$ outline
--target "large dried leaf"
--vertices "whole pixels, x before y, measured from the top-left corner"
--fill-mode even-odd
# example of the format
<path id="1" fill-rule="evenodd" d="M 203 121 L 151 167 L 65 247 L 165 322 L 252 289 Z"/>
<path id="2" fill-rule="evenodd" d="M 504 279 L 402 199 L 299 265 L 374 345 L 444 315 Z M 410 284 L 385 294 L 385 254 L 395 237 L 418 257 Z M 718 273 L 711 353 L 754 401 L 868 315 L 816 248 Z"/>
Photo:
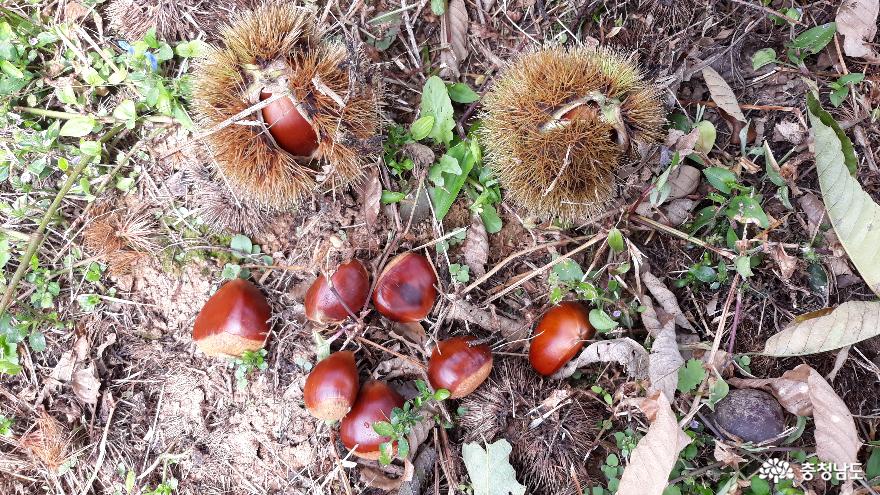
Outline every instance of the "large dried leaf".
<path id="1" fill-rule="evenodd" d="M 828 314 L 803 321 L 796 321 L 768 339 L 762 354 L 773 356 L 793 356 L 811 354 L 835 350 L 861 341 L 880 334 L 880 302 L 850 301 L 841 305 Z"/>
<path id="2" fill-rule="evenodd" d="M 585 348 L 580 355 L 570 361 L 552 377 L 556 379 L 562 379 L 570 377 L 578 369 L 597 362 L 616 362 L 626 367 L 628 375 L 632 378 L 643 379 L 648 377 L 648 371 L 649 355 L 642 345 L 630 338 L 620 338 L 609 340 L 605 340 L 593 343 Z"/>
<path id="3" fill-rule="evenodd" d="M 441 51 L 441 64 L 445 65 L 456 77 L 460 73 L 459 65 L 468 56 L 467 36 L 469 24 L 469 18 L 466 6 L 465 0 L 450 0 L 446 11 L 441 19 L 441 33 L 443 44 L 447 46 Z"/>
<path id="4" fill-rule="evenodd" d="M 526 487 L 517 482 L 515 472 L 508 459 L 513 448 L 507 440 L 502 439 L 487 445 L 485 450 L 476 443 L 465 443 L 462 449 L 462 456 L 474 489 L 474 495 L 525 495 Z"/>
<path id="5" fill-rule="evenodd" d="M 732 117 L 741 122 L 746 122 L 746 119 L 731 88 L 725 80 L 713 69 L 707 66 L 702 69 L 702 74 L 710 92 L 713 101 L 723 110 Z"/>
<path id="6" fill-rule="evenodd" d="M 837 30 L 844 37 L 843 48 L 846 55 L 853 57 L 860 57 L 872 63 L 880 63 L 880 56 L 871 44 L 877 32 L 877 21 L 880 4 L 877 0 L 843 0 L 840 5 L 836 18 Z"/>
<path id="7" fill-rule="evenodd" d="M 93 405 L 97 403 L 98 396 L 101 383 L 98 379 L 93 364 L 74 373 L 71 384 L 74 392 L 77 397 L 85 403 Z"/>
<path id="8" fill-rule="evenodd" d="M 851 143 L 842 131 L 838 132 L 833 121 L 821 108 L 813 97 L 808 95 L 809 116 L 812 134 L 815 141 L 815 154 L 820 186 L 827 212 L 837 236 L 859 273 L 867 284 L 876 294 L 880 294 L 880 245 L 880 208 L 860 186 L 858 182 L 852 175 L 848 163 L 853 162 L 855 157 Z"/>
<path id="9" fill-rule="evenodd" d="M 660 391 L 668 401 L 672 401 L 678 385 L 678 370 L 685 364 L 678 347 L 675 329 L 675 320 L 670 316 L 665 314 L 664 321 L 660 320 L 649 296 L 643 296 L 643 304 L 646 308 L 642 315 L 642 320 L 645 327 L 655 338 L 649 358 L 648 367 L 648 374 L 650 381 L 649 392 Z"/>
<path id="10" fill-rule="evenodd" d="M 656 399 L 656 417 L 646 434 L 638 443 L 631 455 L 629 464 L 623 472 L 617 492 L 618 495 L 661 495 L 667 485 L 670 473 L 676 462 L 680 452 L 692 441 L 681 429 L 669 402 L 662 393 Z"/>
<path id="11" fill-rule="evenodd" d="M 369 227 L 374 226 L 377 220 L 381 204 L 380 204 L 383 188 L 377 169 L 372 169 L 367 179 L 361 187 L 361 198 L 363 206 L 363 212 L 365 221 Z"/>
<path id="12" fill-rule="evenodd" d="M 674 317 L 675 324 L 683 328 L 690 330 L 694 330 L 693 326 L 686 318 L 681 310 L 676 297 L 665 285 L 661 280 L 648 271 L 641 272 L 641 279 L 645 286 L 654 297 L 666 313 Z"/>
<path id="13" fill-rule="evenodd" d="M 820 460 L 840 465 L 857 463 L 858 452 L 861 446 L 854 420 L 846 405 L 824 378 L 812 368 L 805 364 L 801 364 L 794 369 L 784 373 L 781 378 L 760 380 L 730 380 L 736 386 L 748 386 L 769 389 L 786 409 L 800 415 L 812 414 L 815 424 L 816 453 Z M 852 480 L 846 482 L 842 488 L 840 493 L 852 493 Z"/>

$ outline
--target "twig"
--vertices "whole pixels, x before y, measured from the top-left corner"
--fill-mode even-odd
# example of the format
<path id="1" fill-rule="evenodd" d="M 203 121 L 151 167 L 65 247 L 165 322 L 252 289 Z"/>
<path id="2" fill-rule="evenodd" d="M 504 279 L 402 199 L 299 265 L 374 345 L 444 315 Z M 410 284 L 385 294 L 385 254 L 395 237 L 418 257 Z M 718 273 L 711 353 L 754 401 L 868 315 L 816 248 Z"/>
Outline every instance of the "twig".
<path id="1" fill-rule="evenodd" d="M 103 464 L 106 453 L 106 445 L 108 433 L 111 425 L 113 416 L 116 408 L 115 402 L 109 411 L 107 420 L 99 447 L 98 456 L 95 465 L 94 470 L 90 476 L 83 489 L 80 495 L 87 495 L 91 488 L 97 476 L 101 466 Z"/>
<path id="2" fill-rule="evenodd" d="M 791 23 L 797 25 L 803 25 L 800 21 L 772 8 L 761 5 L 751 3 L 745 0 L 731 0 L 734 2 L 755 9 L 761 10 L 769 14 L 775 15 L 786 20 Z"/>
<path id="3" fill-rule="evenodd" d="M 674 228 L 670 227 L 646 217 L 639 215 L 633 215 L 631 218 L 645 225 L 675 236 L 711 251 L 730 260 L 736 260 L 736 255 L 726 250 L 721 249 L 711 245 L 697 238 L 691 236 Z"/>
<path id="4" fill-rule="evenodd" d="M 356 336 L 355 339 L 359 342 L 375 347 L 385 352 L 394 356 L 408 361 L 412 363 L 422 370 L 426 370 L 427 369 L 426 365 L 422 362 L 411 357 L 395 351 L 384 346 L 380 344 L 374 342 L 364 337 Z"/>

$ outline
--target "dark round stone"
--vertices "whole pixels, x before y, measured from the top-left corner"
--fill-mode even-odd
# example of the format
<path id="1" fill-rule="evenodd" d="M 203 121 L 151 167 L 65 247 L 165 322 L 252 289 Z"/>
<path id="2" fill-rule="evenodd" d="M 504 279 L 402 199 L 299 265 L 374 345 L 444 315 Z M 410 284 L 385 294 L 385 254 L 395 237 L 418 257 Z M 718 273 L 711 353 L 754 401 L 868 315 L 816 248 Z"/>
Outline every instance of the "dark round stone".
<path id="1" fill-rule="evenodd" d="M 716 424 L 723 433 L 737 437 L 743 441 L 758 443 L 770 440 L 780 435 L 785 428 L 785 419 L 783 409 L 775 398 L 770 394 L 761 390 L 753 389 L 736 389 L 730 391 L 726 397 L 717 403 L 713 417 Z"/>

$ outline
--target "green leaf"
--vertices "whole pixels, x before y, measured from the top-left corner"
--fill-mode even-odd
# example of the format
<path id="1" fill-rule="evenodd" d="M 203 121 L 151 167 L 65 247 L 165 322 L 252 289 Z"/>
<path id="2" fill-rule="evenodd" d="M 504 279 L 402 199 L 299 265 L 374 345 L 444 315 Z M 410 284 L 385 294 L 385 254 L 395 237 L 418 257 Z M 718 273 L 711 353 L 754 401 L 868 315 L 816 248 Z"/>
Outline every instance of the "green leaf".
<path id="1" fill-rule="evenodd" d="M 126 122 L 131 122 L 131 128 L 133 128 L 134 121 L 137 117 L 136 106 L 134 101 L 130 99 L 126 99 L 119 104 L 114 110 L 113 117 Z"/>
<path id="2" fill-rule="evenodd" d="M 427 137 L 433 128 L 436 118 L 432 115 L 424 115 L 411 124 L 410 132 L 414 140 L 419 141 Z"/>
<path id="3" fill-rule="evenodd" d="M 809 114 L 812 133 L 815 143 L 816 166 L 824 204 L 833 227 L 849 257 L 866 283 L 876 294 L 880 294 L 880 252 L 877 248 L 880 244 L 880 207 L 861 187 L 848 168 L 846 151 L 847 145 L 852 153 L 852 144 L 844 134 L 845 142 L 840 139 L 840 135 L 810 108 Z"/>
<path id="4" fill-rule="evenodd" d="M 186 58 L 197 57 L 202 57 L 209 51 L 209 45 L 203 41 L 199 40 L 193 40 L 191 41 L 179 43 L 175 48 L 175 52 L 178 56 Z"/>
<path id="5" fill-rule="evenodd" d="M 880 447 L 874 446 L 871 450 L 871 454 L 867 462 L 865 470 L 866 475 L 868 479 L 872 479 L 880 476 Z"/>
<path id="6" fill-rule="evenodd" d="M 584 272 L 577 262 L 570 259 L 566 259 L 558 263 L 552 267 L 552 271 L 558 278 L 559 282 L 580 282 L 584 276 Z"/>
<path id="7" fill-rule="evenodd" d="M 755 52 L 752 57 L 752 61 L 753 69 L 757 70 L 769 64 L 776 62 L 776 58 L 777 56 L 775 50 L 772 48 L 765 48 Z"/>
<path id="8" fill-rule="evenodd" d="M 451 396 L 451 394 L 449 390 L 445 389 L 439 389 L 435 391 L 434 396 L 434 400 L 439 402 L 445 400 Z"/>
<path id="9" fill-rule="evenodd" d="M 767 480 L 760 478 L 757 474 L 750 479 L 750 483 L 751 495 L 768 495 L 772 494 L 769 483 Z"/>
<path id="10" fill-rule="evenodd" d="M 706 372 L 702 365 L 702 361 L 695 359 L 691 359 L 687 361 L 686 365 L 679 368 L 678 385 L 678 390 L 683 393 L 689 392 L 695 389 L 706 377 Z"/>
<path id="11" fill-rule="evenodd" d="M 516 480 L 516 473 L 509 460 L 512 448 L 507 440 L 502 439 L 486 446 L 485 450 L 476 443 L 466 443 L 462 448 L 462 457 L 472 484 L 474 495 L 524 495 L 527 489 Z"/>
<path id="12" fill-rule="evenodd" d="M 91 116 L 79 116 L 71 119 L 64 123 L 60 129 L 59 136 L 68 137 L 83 137 L 91 133 L 98 123 L 95 118 Z"/>
<path id="13" fill-rule="evenodd" d="M 484 224 L 487 233 L 491 234 L 499 232 L 503 226 L 502 220 L 499 216 L 495 207 L 489 204 L 481 206 L 480 216 Z"/>
<path id="14" fill-rule="evenodd" d="M 769 225 L 769 220 L 765 213 L 756 199 L 749 196 L 738 195 L 732 199 L 727 210 L 728 217 L 742 221 L 755 223 L 762 228 L 767 228 Z"/>
<path id="15" fill-rule="evenodd" d="M 31 349 L 36 352 L 44 352 L 47 346 L 45 336 L 43 333 L 37 330 L 30 333 L 28 341 Z"/>
<path id="16" fill-rule="evenodd" d="M 454 202 L 476 162 L 471 148 L 467 142 L 460 142 L 448 150 L 444 156 L 448 156 L 457 160 L 458 173 L 447 173 L 442 175 L 443 187 L 439 187 L 431 188 L 429 192 L 434 206 L 436 219 L 440 221 L 445 217 Z"/>
<path id="17" fill-rule="evenodd" d="M 589 312 L 589 320 L 591 325 L 599 332 L 607 332 L 617 327 L 619 323 L 611 318 L 607 313 L 600 309 L 594 308 Z"/>
<path id="18" fill-rule="evenodd" d="M 751 256 L 738 256 L 735 262 L 735 266 L 737 271 L 743 278 L 747 278 L 753 276 L 753 273 L 751 269 Z"/>
<path id="19" fill-rule="evenodd" d="M 844 85 L 858 84 L 864 80 L 865 74 L 863 73 L 850 73 L 840 77 L 837 82 Z"/>
<path id="20" fill-rule="evenodd" d="M 252 242 L 247 236 L 240 234 L 233 236 L 230 242 L 230 246 L 233 251 L 233 255 L 237 257 L 242 257 L 251 254 L 253 246 Z"/>
<path id="21" fill-rule="evenodd" d="M 378 434 L 384 437 L 392 437 L 395 433 L 393 426 L 389 423 L 385 421 L 379 421 L 372 424 L 372 426 L 374 431 Z"/>
<path id="22" fill-rule="evenodd" d="M 717 136 L 717 131 L 714 125 L 711 121 L 703 120 L 694 125 L 697 130 L 698 128 L 699 136 L 694 148 L 696 151 L 704 153 L 709 153 L 712 149 L 715 143 Z"/>
<path id="23" fill-rule="evenodd" d="M 439 144 L 447 145 L 451 142 L 453 137 L 452 133 L 455 123 L 453 116 L 454 112 L 450 98 L 444 82 L 438 76 L 431 76 L 424 85 L 420 110 L 422 116 L 432 115 L 435 119 L 434 124 L 428 136 Z"/>
<path id="24" fill-rule="evenodd" d="M 730 194 L 732 190 L 731 185 L 736 183 L 737 178 L 735 174 L 729 170 L 719 167 L 711 167 L 703 170 L 703 172 L 710 184 L 724 194 Z"/>
<path id="25" fill-rule="evenodd" d="M 833 22 L 814 27 L 806 31 L 797 37 L 789 46 L 788 56 L 793 62 L 798 63 L 808 56 L 815 54 L 822 50 L 833 38 L 836 31 L 836 23 Z"/>
<path id="26" fill-rule="evenodd" d="M 622 234 L 619 229 L 615 228 L 608 233 L 607 241 L 609 245 L 614 251 L 619 253 L 625 251 L 625 245 L 624 240 Z"/>
<path id="27" fill-rule="evenodd" d="M 852 143 L 848 137 L 840 126 L 829 113 L 822 108 L 820 103 L 813 93 L 807 93 L 807 105 L 809 114 L 817 119 L 819 123 L 832 129 L 837 137 L 838 143 L 834 144 L 830 136 L 825 139 L 836 148 L 840 148 L 843 155 L 843 161 L 851 175 L 855 175 L 857 170 L 858 160 Z M 813 133 L 815 136 L 815 131 L 816 123 L 813 123 Z"/>
<path id="28" fill-rule="evenodd" d="M 708 405 L 710 409 L 714 410 L 714 405 L 727 396 L 729 392 L 729 386 L 723 378 L 717 376 L 717 380 L 710 388 L 710 394 L 708 400 Z"/>
<path id="29" fill-rule="evenodd" d="M 127 192 L 131 190 L 135 183 L 135 179 L 131 177 L 121 177 L 117 179 L 115 186 L 119 191 Z"/>
<path id="30" fill-rule="evenodd" d="M 843 86 L 836 89 L 829 94 L 829 100 L 834 107 L 839 107 L 847 97 L 849 93 L 849 86 Z"/>
<path id="31" fill-rule="evenodd" d="M 409 441 L 404 437 L 399 438 L 397 443 L 398 445 L 398 450 L 397 455 L 398 453 L 399 458 L 403 459 L 407 457 L 409 453 Z"/>
<path id="32" fill-rule="evenodd" d="M 23 72 L 7 60 L 0 60 L 0 70 L 15 79 L 22 79 L 26 76 Z"/>
<path id="33" fill-rule="evenodd" d="M 444 14 L 446 10 L 448 0 L 431 0 L 431 10 L 435 15 L 440 16 Z"/>
<path id="34" fill-rule="evenodd" d="M 404 199 L 407 196 L 403 193 L 394 191 L 384 190 L 383 189 L 380 200 L 382 204 L 391 204 L 396 203 Z"/>
<path id="35" fill-rule="evenodd" d="M 240 265 L 231 263 L 226 263 L 221 273 L 221 277 L 225 280 L 233 280 L 239 277 L 242 271 L 242 267 Z"/>
<path id="36" fill-rule="evenodd" d="M 444 174 L 450 174 L 456 176 L 462 175 L 462 170 L 458 160 L 454 157 L 448 154 L 444 154 L 439 161 L 430 167 L 428 177 L 436 186 L 443 187 L 445 184 Z"/>
<path id="37" fill-rule="evenodd" d="M 448 84 L 447 89 L 451 100 L 458 103 L 467 104 L 479 100 L 479 95 L 475 92 L 465 83 L 455 83 L 453 84 Z"/>
<path id="38" fill-rule="evenodd" d="M 80 150 L 83 155 L 91 157 L 95 157 L 100 156 L 102 150 L 102 146 L 100 142 L 96 141 L 89 140 L 85 140 L 80 143 Z"/>
<path id="39" fill-rule="evenodd" d="M 391 464 L 392 456 L 392 442 L 385 442 L 379 445 L 380 455 L 379 460 L 380 464 L 385 465 Z"/>

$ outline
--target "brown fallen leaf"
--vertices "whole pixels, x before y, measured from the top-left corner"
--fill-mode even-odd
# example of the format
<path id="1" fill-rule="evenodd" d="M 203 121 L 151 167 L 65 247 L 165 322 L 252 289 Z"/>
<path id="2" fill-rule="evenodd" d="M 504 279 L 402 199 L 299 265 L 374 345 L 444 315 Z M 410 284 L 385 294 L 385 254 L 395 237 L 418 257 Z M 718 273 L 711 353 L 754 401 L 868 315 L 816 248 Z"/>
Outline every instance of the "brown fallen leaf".
<path id="1" fill-rule="evenodd" d="M 680 453 L 691 441 L 678 424 L 677 418 L 664 394 L 659 394 L 655 400 L 656 406 L 656 417 L 645 435 L 639 442 L 631 454 L 629 463 L 624 470 L 617 491 L 618 495 L 661 495 L 668 483 L 670 473 L 676 462 Z"/>
<path id="2" fill-rule="evenodd" d="M 843 48 L 845 55 L 862 58 L 871 63 L 880 63 L 880 55 L 873 47 L 873 41 L 877 32 L 877 21 L 880 4 L 877 0 L 844 0 L 840 4 L 836 17 L 837 31 L 844 37 Z"/>
<path id="3" fill-rule="evenodd" d="M 85 403 L 92 405 L 97 404 L 98 396 L 101 383 L 98 379 L 92 363 L 89 366 L 74 373 L 71 384 L 74 392 L 77 397 Z"/>
<path id="4" fill-rule="evenodd" d="M 829 313 L 816 315 L 816 317 L 794 322 L 767 340 L 762 354 L 773 356 L 792 356 L 814 354 L 834 350 L 880 335 L 880 301 L 847 301 Z"/>
<path id="5" fill-rule="evenodd" d="M 672 401 L 678 384 L 678 371 L 684 364 L 684 360 L 680 353 L 676 339 L 675 324 L 674 319 L 669 315 L 665 315 L 662 321 L 658 316 L 650 297 L 645 295 L 641 301 L 646 308 L 642 315 L 642 320 L 645 327 L 655 338 L 648 361 L 648 375 L 650 382 L 649 393 L 660 390 L 668 401 Z"/>
<path id="6" fill-rule="evenodd" d="M 616 339 L 605 340 L 588 345 L 578 356 L 570 361 L 551 378 L 558 379 L 564 379 L 569 377 L 578 369 L 597 362 L 616 362 L 626 367 L 627 373 L 630 378 L 643 379 L 648 377 L 648 364 L 649 360 L 648 353 L 641 344 L 630 338 L 620 338 Z"/>
<path id="7" fill-rule="evenodd" d="M 381 197 L 383 189 L 377 169 L 373 168 L 361 187 L 361 197 L 363 208 L 363 215 L 369 229 L 374 226 L 377 220 L 381 205 Z"/>
<path id="8" fill-rule="evenodd" d="M 721 462 L 726 466 L 735 468 L 738 467 L 739 463 L 745 462 L 745 459 L 737 454 L 736 453 L 733 447 L 720 440 L 715 440 L 715 446 L 713 454 L 716 461 Z"/>
<path id="9" fill-rule="evenodd" d="M 701 174 L 700 170 L 689 165 L 681 165 L 670 174 L 668 181 L 670 188 L 669 199 L 678 199 L 689 195 L 695 191 L 701 182 Z"/>
<path id="10" fill-rule="evenodd" d="M 718 106 L 718 107 L 737 120 L 741 122 L 745 123 L 746 119 L 731 88 L 721 75 L 709 66 L 702 68 L 702 75 L 709 89 L 712 99 Z"/>
<path id="11" fill-rule="evenodd" d="M 768 249 L 772 257 L 779 267 L 782 280 L 788 281 L 794 273 L 797 267 L 797 263 L 798 259 L 796 257 L 788 255 L 783 247 L 779 244 L 775 244 L 769 247 Z"/>
<path id="12" fill-rule="evenodd" d="M 469 26 L 469 18 L 466 6 L 465 0 L 450 0 L 445 13 L 441 18 L 441 33 L 443 48 L 440 55 L 441 64 L 453 75 L 457 78 L 460 73 L 459 65 L 468 55 L 467 35 Z"/>
<path id="13" fill-rule="evenodd" d="M 694 329 L 681 310 L 676 297 L 658 278 L 648 271 L 642 271 L 640 277 L 645 286 L 651 293 L 666 313 L 674 317 L 675 323 L 683 328 L 694 331 Z"/>
<path id="14" fill-rule="evenodd" d="M 488 257 L 489 245 L 488 236 L 483 222 L 479 215 L 473 215 L 471 224 L 462 247 L 462 251 L 465 261 L 471 272 L 476 277 L 481 277 L 487 272 L 485 267 L 488 262 Z"/>
<path id="15" fill-rule="evenodd" d="M 827 222 L 828 218 L 824 205 L 820 199 L 813 193 L 806 193 L 798 199 L 798 204 L 807 216 L 809 233 L 810 237 L 814 237 L 823 223 Z"/>

